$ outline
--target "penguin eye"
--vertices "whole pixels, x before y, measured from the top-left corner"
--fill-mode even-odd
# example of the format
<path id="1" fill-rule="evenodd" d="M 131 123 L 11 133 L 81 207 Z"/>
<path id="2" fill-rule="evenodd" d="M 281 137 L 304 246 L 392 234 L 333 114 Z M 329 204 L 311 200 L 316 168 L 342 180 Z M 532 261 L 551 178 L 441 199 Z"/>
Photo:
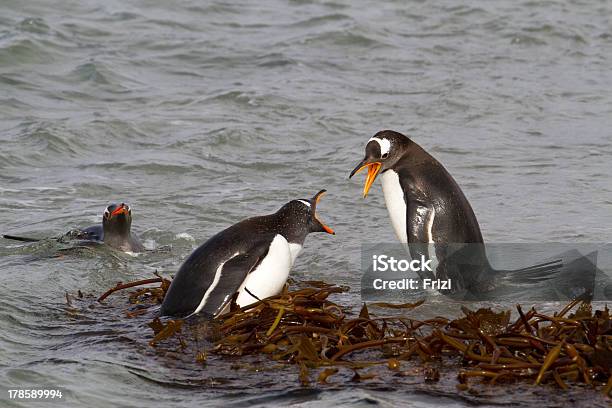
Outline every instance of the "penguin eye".
<path id="1" fill-rule="evenodd" d="M 389 154 L 387 151 L 386 153 L 385 153 L 380 157 L 383 159 L 384 159 L 388 158 Z"/>
<path id="2" fill-rule="evenodd" d="M 110 213 L 108 209 L 105 209 L 104 214 L 104 218 L 108 218 L 110 215 Z"/>

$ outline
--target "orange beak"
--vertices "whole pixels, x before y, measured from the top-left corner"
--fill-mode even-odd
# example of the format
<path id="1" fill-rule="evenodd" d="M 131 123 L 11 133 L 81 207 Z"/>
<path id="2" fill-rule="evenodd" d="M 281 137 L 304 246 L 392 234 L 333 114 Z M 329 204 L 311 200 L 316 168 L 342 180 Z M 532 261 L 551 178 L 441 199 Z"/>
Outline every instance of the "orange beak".
<path id="1" fill-rule="evenodd" d="M 122 204 L 111 213 L 111 217 L 113 217 L 120 214 L 124 214 L 127 215 L 127 211 L 126 207 Z"/>
<path id="2" fill-rule="evenodd" d="M 326 192 L 326 190 L 322 190 L 316 194 L 313 198 L 314 202 L 314 215 L 315 219 L 319 222 L 326 233 L 330 234 L 335 235 L 335 234 L 334 230 L 329 227 L 322 222 L 319 218 L 316 212 L 316 208 L 321 198 Z"/>
<path id="3" fill-rule="evenodd" d="M 371 187 L 382 167 L 382 163 L 378 162 L 374 162 L 370 163 L 366 163 L 357 168 L 351 175 L 351 177 L 367 167 L 368 169 L 368 173 L 365 182 L 363 190 L 363 197 L 366 198 Z"/>

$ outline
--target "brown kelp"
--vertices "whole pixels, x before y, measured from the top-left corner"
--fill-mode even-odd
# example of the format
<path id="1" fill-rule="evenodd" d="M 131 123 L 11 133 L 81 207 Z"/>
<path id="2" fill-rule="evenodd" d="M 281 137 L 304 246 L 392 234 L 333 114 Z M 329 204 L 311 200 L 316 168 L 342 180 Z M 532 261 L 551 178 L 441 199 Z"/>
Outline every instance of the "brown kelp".
<path id="1" fill-rule="evenodd" d="M 329 300 L 331 296 L 349 288 L 312 281 L 289 286 L 280 294 L 242 308 L 233 308 L 230 312 L 211 322 L 156 319 L 149 324 L 155 335 L 149 343 L 152 347 L 171 338 L 178 340 L 180 348 L 185 348 L 191 340 L 184 326 L 208 324 L 206 332 L 208 348 L 195 354 L 198 361 L 205 361 L 208 353 L 227 356 L 266 355 L 274 361 L 298 365 L 301 383 L 309 384 L 311 370 L 319 370 L 317 380 L 322 385 L 343 366 L 356 370 L 352 381 L 366 381 L 372 374 L 359 374 L 358 369 L 373 365 L 384 366 L 399 373 L 402 361 L 415 359 L 424 365 L 425 381 L 437 381 L 441 374 L 427 363 L 434 361 L 444 362 L 444 367 L 457 370 L 458 390 L 468 390 L 470 378 L 479 378 L 490 384 L 524 380 L 536 384 L 552 384 L 564 389 L 580 384 L 600 388 L 608 396 L 612 391 L 612 319 L 608 308 L 593 311 L 589 301 L 576 299 L 553 315 L 539 313 L 534 307 L 524 313 L 520 305 L 516 305 L 517 319 L 511 320 L 511 310 L 497 312 L 482 308 L 474 311 L 462 306 L 463 317 L 456 319 L 437 317 L 423 320 L 410 317 L 411 310 L 421 305 L 423 301 L 404 304 L 374 303 L 362 305 L 359 313 L 351 314 L 349 309 Z M 155 279 L 117 285 L 98 300 L 103 301 L 110 293 L 144 284 L 160 283 L 159 287 L 137 289 L 128 295 L 130 304 L 153 306 L 161 302 L 170 282 L 159 276 Z M 393 310 L 392 315 L 373 315 L 371 311 Z M 145 310 L 140 308 L 135 312 L 126 312 L 129 318 Z"/>

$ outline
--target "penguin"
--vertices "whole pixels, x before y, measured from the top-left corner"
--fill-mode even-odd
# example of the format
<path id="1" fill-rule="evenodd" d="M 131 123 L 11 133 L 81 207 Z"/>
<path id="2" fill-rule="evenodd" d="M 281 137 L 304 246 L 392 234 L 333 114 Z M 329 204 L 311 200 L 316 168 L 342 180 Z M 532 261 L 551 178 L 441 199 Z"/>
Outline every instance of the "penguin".
<path id="1" fill-rule="evenodd" d="M 129 205 L 123 203 L 109 205 L 104 211 L 101 225 L 96 225 L 81 229 L 71 230 L 57 241 L 74 240 L 72 239 L 95 242 L 101 242 L 113 248 L 126 252 L 130 252 L 134 253 L 143 252 L 145 248 L 136 235 L 131 233 L 132 214 Z M 27 242 L 35 242 L 40 241 L 40 239 L 7 235 L 2 238 Z"/>
<path id="2" fill-rule="evenodd" d="M 447 293 L 477 294 L 493 290 L 501 274 L 520 272 L 524 276 L 548 278 L 555 271 L 562 267 L 561 260 L 555 260 L 514 271 L 493 270 L 488 260 L 480 227 L 472 207 L 458 184 L 442 164 L 406 135 L 390 130 L 382 130 L 369 139 L 365 148 L 365 158 L 350 172 L 349 179 L 367 167 L 368 172 L 363 190 L 363 198 L 367 197 L 370 188 L 377 176 L 381 175 L 384 198 L 395 234 L 400 242 L 407 246 L 412 259 L 418 259 L 422 256 L 432 260 L 436 271 L 419 271 L 422 279 L 452 279 L 453 290 L 440 292 Z"/>
<path id="3" fill-rule="evenodd" d="M 313 232 L 324 232 L 334 235 L 334 231 L 319 219 L 316 210 L 319 201 L 326 190 L 321 190 L 310 199 L 302 199 L 290 201 L 273 214 L 245 219 L 214 235 L 192 253 L 181 266 L 171 284 L 160 308 L 160 316 L 190 317 L 196 315 L 214 318 L 228 311 L 233 299 L 238 306 L 243 307 L 263 299 L 280 293 L 286 282 L 291 268 L 302 249 L 306 236 Z"/>

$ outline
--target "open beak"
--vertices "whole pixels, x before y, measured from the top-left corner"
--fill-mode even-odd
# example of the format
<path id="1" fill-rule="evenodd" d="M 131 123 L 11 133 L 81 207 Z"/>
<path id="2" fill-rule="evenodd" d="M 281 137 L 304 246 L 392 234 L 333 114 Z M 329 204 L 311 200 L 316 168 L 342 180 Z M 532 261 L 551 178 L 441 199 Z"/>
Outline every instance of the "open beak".
<path id="1" fill-rule="evenodd" d="M 382 166 L 382 162 L 367 162 L 365 158 L 361 163 L 359 163 L 351 173 L 349 177 L 350 179 L 354 175 L 358 173 L 362 170 L 367 167 L 368 171 L 367 177 L 364 185 L 363 192 L 363 197 L 366 198 L 370 188 L 379 173 Z"/>
<path id="2" fill-rule="evenodd" d="M 334 230 L 329 227 L 322 222 L 318 217 L 316 210 L 317 205 L 322 196 L 326 193 L 326 190 L 321 190 L 314 196 L 312 200 L 313 206 L 314 216 L 315 218 L 321 225 L 324 231 L 329 234 L 335 235 L 335 234 Z"/>
<path id="3" fill-rule="evenodd" d="M 124 207 L 126 206 L 122 204 L 111 213 L 111 217 L 118 216 L 116 215 L 122 214 L 127 215 L 128 212 L 126 207 Z"/>

